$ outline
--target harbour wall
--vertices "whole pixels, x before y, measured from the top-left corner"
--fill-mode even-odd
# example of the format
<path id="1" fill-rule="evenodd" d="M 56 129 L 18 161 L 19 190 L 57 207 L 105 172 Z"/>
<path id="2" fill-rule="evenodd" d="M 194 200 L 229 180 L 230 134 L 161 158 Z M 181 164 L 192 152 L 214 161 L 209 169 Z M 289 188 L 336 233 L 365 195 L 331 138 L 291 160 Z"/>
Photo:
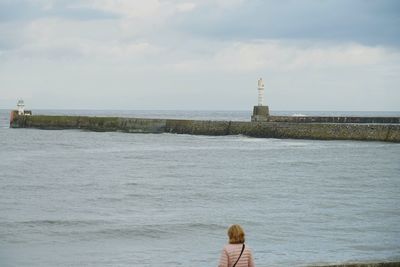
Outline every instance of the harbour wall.
<path id="1" fill-rule="evenodd" d="M 169 133 L 203 135 L 244 135 L 252 137 L 269 138 L 315 139 L 320 140 L 356 140 L 375 141 L 400 142 L 400 124 L 372 123 L 331 123 L 311 122 L 305 123 L 288 120 L 284 121 L 249 122 L 237 121 L 218 121 L 196 120 L 162 119 L 129 118 L 113 117 L 62 116 L 47 116 L 43 115 L 21 116 L 13 114 L 10 124 L 11 128 L 65 129 L 78 129 L 94 131 L 115 131 L 135 133 Z"/>
<path id="2" fill-rule="evenodd" d="M 348 263 L 332 265 L 313 265 L 309 267 L 400 267 L 400 262 L 379 262 L 375 263 Z"/>
<path id="3" fill-rule="evenodd" d="M 268 116 L 266 121 L 273 122 L 285 122 L 308 123 L 367 123 L 372 124 L 370 123 L 377 124 L 375 123 L 384 124 L 400 124 L 400 117 L 374 117 L 370 116 L 366 117 L 352 116 Z"/>

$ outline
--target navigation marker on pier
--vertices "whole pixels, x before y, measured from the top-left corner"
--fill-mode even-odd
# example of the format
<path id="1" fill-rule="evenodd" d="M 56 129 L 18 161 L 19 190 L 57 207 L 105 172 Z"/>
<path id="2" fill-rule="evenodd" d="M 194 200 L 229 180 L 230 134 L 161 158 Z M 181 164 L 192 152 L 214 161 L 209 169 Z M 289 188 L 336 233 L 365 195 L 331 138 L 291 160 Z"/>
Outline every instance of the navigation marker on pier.
<path id="1" fill-rule="evenodd" d="M 18 115 L 24 115 L 25 113 L 25 107 L 24 102 L 21 98 L 19 101 L 18 99 L 17 105 Z"/>
<path id="2" fill-rule="evenodd" d="M 261 77 L 258 81 L 258 105 L 253 107 L 253 114 L 251 118 L 252 121 L 268 121 L 269 114 L 269 110 L 268 106 L 264 106 L 264 83 Z"/>
<path id="3" fill-rule="evenodd" d="M 264 83 L 261 77 L 258 81 L 258 106 L 263 106 L 264 92 Z"/>

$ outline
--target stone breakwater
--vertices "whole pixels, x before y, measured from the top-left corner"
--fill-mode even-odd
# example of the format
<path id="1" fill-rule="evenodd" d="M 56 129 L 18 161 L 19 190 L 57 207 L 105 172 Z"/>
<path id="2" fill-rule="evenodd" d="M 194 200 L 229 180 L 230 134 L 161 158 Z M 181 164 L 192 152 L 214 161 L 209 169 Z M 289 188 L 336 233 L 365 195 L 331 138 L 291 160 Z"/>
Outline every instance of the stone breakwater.
<path id="1" fill-rule="evenodd" d="M 381 262 L 379 263 L 349 263 L 345 264 L 327 265 L 315 265 L 309 267 L 400 267 L 400 262 Z"/>
<path id="2" fill-rule="evenodd" d="M 182 120 L 176 119 L 156 119 L 134 118 L 108 117 L 64 116 L 48 116 L 44 115 L 22 116 L 12 114 L 10 124 L 11 128 L 65 129 L 78 129 L 94 131 L 116 131 L 134 133 L 169 133 L 203 135 L 243 135 L 252 137 L 271 138 L 311 139 L 324 140 L 354 140 L 400 142 L 400 124 L 398 124 L 399 118 L 374 118 L 344 119 L 347 117 L 339 117 L 330 120 L 340 122 L 327 122 L 325 121 L 336 117 L 277 117 L 271 116 L 269 121 L 256 122 L 230 121 Z M 348 120 L 353 121 L 358 121 L 358 123 L 344 123 Z"/>
<path id="3" fill-rule="evenodd" d="M 309 123 L 370 123 L 377 124 L 375 123 L 384 124 L 400 124 L 400 117 L 363 117 L 341 116 L 268 116 L 266 121 L 273 122 L 286 122 Z"/>

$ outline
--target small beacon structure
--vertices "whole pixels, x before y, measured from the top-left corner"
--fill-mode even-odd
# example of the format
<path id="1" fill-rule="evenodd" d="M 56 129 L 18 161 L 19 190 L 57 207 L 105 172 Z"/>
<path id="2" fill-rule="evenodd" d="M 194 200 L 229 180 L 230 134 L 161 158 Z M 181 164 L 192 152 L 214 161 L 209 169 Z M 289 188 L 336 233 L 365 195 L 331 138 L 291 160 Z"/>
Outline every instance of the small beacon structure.
<path id="1" fill-rule="evenodd" d="M 18 99 L 17 106 L 17 111 L 13 111 L 19 113 L 17 114 L 21 116 L 28 115 L 32 115 L 32 111 L 28 110 L 25 110 L 25 105 L 23 100 L 21 98 L 19 101 Z"/>
<path id="2" fill-rule="evenodd" d="M 18 99 L 17 106 L 18 115 L 25 115 L 25 107 L 24 102 L 21 98 L 19 101 Z"/>
<path id="3" fill-rule="evenodd" d="M 10 127 L 12 126 L 14 119 L 17 116 L 25 116 L 32 115 L 32 111 L 28 110 L 25 110 L 25 105 L 23 100 L 21 98 L 17 103 L 17 110 L 12 110 L 10 114 Z"/>
<path id="4" fill-rule="evenodd" d="M 269 114 L 269 110 L 268 106 L 264 105 L 264 83 L 261 77 L 258 81 L 258 105 L 253 107 L 253 114 L 251 118 L 251 121 L 268 121 Z"/>

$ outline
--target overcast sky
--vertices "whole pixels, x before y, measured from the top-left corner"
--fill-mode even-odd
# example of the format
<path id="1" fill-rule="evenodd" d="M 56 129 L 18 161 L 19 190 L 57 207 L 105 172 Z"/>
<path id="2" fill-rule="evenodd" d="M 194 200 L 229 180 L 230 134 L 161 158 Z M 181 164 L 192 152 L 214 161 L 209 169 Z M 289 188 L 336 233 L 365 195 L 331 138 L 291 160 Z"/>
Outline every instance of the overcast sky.
<path id="1" fill-rule="evenodd" d="M 0 0 L 0 108 L 13 108 L 19 98 L 24 99 L 28 108 L 89 109 L 183 109 L 251 110 L 257 102 L 257 78 L 263 77 L 266 85 L 265 98 L 271 110 L 289 110 L 400 111 L 400 0 L 196 0 L 190 1 L 168 0 Z"/>

